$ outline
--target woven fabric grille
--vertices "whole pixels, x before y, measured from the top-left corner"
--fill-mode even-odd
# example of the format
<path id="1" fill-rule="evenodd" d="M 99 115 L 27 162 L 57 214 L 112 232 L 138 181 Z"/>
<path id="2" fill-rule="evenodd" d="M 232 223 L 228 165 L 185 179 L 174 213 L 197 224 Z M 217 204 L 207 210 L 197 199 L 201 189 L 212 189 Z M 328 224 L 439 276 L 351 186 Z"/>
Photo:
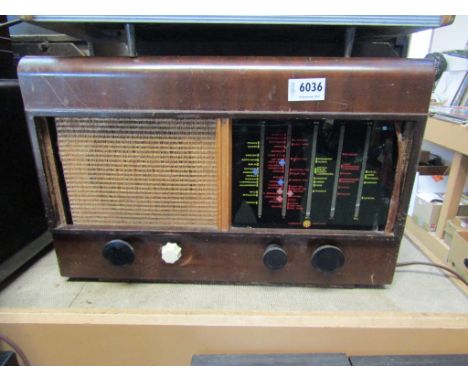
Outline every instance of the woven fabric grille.
<path id="1" fill-rule="evenodd" d="M 78 225 L 107 226 L 123 226 L 155 228 L 216 228 L 217 214 L 216 120 L 206 120 L 103 118 L 56 118 L 56 124 L 59 152 L 62 164 L 73 223 Z"/>

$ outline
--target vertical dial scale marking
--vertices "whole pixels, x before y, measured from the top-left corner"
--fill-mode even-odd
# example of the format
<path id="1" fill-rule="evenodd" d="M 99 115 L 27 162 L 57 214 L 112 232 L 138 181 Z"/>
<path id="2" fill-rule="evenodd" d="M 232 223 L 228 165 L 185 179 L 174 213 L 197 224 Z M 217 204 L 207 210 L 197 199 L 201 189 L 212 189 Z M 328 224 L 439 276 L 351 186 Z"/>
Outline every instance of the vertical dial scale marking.
<path id="1" fill-rule="evenodd" d="M 343 123 L 340 128 L 339 144 L 338 147 L 336 163 L 333 189 L 331 206 L 330 213 L 330 219 L 334 219 L 335 215 L 336 206 L 336 202 L 338 186 L 339 177 L 335 174 L 339 174 L 341 163 L 341 158 L 343 146 L 344 137 L 345 131 L 345 127 Z"/>
<path id="2" fill-rule="evenodd" d="M 312 194 L 313 190 L 313 185 L 314 175 L 316 156 L 317 145 L 318 131 L 318 126 L 315 126 L 314 129 L 312 141 L 312 146 L 310 158 L 309 175 L 307 194 L 306 211 L 305 219 L 310 219 L 311 213 Z"/>
<path id="3" fill-rule="evenodd" d="M 264 162 L 264 158 L 265 136 L 265 123 L 262 121 L 260 129 L 260 147 L 259 156 L 258 179 L 258 206 L 257 215 L 260 220 L 262 218 L 263 206 L 263 184 Z"/>
<path id="4" fill-rule="evenodd" d="M 281 215 L 283 219 L 286 217 L 289 188 L 289 173 L 291 158 L 291 142 L 292 128 L 291 124 L 288 124 L 287 131 L 286 145 L 285 149 L 284 170 L 284 178 L 283 191 L 282 210 Z"/>
<path id="5" fill-rule="evenodd" d="M 354 219 L 358 221 L 363 187 L 366 168 L 368 154 L 369 148 L 370 135 L 371 131 L 371 127 L 367 125 L 366 130 L 366 136 L 364 150 L 362 160 L 361 172 L 359 181 L 358 192 L 357 194 L 354 214 Z"/>

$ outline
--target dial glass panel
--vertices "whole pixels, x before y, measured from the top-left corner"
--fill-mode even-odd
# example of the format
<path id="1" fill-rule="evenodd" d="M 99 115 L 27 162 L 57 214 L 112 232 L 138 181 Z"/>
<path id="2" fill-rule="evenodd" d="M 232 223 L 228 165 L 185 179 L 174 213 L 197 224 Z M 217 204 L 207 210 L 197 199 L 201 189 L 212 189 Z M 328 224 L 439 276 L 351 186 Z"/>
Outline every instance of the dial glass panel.
<path id="1" fill-rule="evenodd" d="M 397 153 L 395 123 L 391 121 L 318 119 L 314 120 L 242 120 L 233 120 L 233 162 L 232 189 L 233 227 L 275 228 L 383 230 L 385 226 L 393 187 Z"/>

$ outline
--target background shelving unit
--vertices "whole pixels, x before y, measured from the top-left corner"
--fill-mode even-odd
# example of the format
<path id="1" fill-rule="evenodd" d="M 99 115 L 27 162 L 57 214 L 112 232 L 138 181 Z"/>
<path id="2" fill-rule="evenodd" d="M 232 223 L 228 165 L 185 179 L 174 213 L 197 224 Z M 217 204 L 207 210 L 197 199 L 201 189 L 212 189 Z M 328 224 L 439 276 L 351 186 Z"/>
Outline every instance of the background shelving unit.
<path id="1" fill-rule="evenodd" d="M 449 171 L 447 187 L 444 200 L 438 222 L 436 232 L 429 232 L 419 227 L 410 216 L 408 217 L 405 234 L 429 257 L 434 261 L 441 263 L 445 263 L 449 250 L 449 246 L 443 241 L 444 230 L 448 220 L 452 219 L 456 214 L 468 173 L 468 127 L 463 125 L 448 122 L 429 117 L 425 132 L 424 139 L 428 141 L 449 149 L 453 151 L 453 156 Z"/>

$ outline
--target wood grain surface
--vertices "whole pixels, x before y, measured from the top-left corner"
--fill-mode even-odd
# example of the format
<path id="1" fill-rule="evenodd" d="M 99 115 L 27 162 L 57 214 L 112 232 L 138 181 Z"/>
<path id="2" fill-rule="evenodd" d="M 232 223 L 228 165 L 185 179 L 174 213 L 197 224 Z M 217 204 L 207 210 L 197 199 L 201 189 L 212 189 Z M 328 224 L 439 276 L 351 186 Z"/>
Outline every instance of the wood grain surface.
<path id="1" fill-rule="evenodd" d="M 49 213 L 62 274 L 70 277 L 118 280 L 180 281 L 338 285 L 383 285 L 392 281 L 398 248 L 403 232 L 434 75 L 432 63 L 420 60 L 357 58 L 243 57 L 205 57 L 73 58 L 31 57 L 22 59 L 19 68 L 19 80 L 30 124 L 31 134 L 43 192 Z M 308 231 L 257 229 L 235 229 L 231 227 L 230 194 L 231 147 L 230 119 L 238 117 L 283 118 L 340 118 L 402 121 L 395 185 L 385 232 L 312 230 Z M 93 210 L 99 206 L 85 206 L 89 219 L 73 226 L 68 202 L 70 190 L 64 192 L 61 163 L 51 163 L 59 157 L 53 119 L 72 116 L 91 118 L 161 118 L 195 120 L 218 119 L 213 168 L 219 172 L 213 189 L 218 198 L 214 201 L 213 228 L 197 226 L 195 213 L 191 218 L 195 223 L 178 230 L 168 225 L 124 223 L 116 227 L 114 221 L 100 227 L 92 224 Z M 314 102 L 288 102 L 288 79 L 326 78 L 326 100 Z M 319 271 L 310 265 L 311 253 L 321 245 L 336 245 L 345 252 L 345 265 L 334 272 Z M 135 262 L 120 268 L 111 264 L 101 255 L 103 246 L 111 239 L 127 240 L 135 249 Z M 281 244 L 289 255 L 287 265 L 277 272 L 263 266 L 262 256 L 268 244 Z M 160 248 L 168 241 L 176 241 L 182 246 L 183 258 L 173 266 L 161 263 Z M 44 136 L 39 141 L 35 128 L 50 133 L 50 144 Z M 51 128 L 43 129 L 44 116 Z M 120 207 L 129 208 L 127 199 Z M 107 214 L 102 222 L 113 217 Z M 151 210 L 142 215 L 151 216 Z"/>

